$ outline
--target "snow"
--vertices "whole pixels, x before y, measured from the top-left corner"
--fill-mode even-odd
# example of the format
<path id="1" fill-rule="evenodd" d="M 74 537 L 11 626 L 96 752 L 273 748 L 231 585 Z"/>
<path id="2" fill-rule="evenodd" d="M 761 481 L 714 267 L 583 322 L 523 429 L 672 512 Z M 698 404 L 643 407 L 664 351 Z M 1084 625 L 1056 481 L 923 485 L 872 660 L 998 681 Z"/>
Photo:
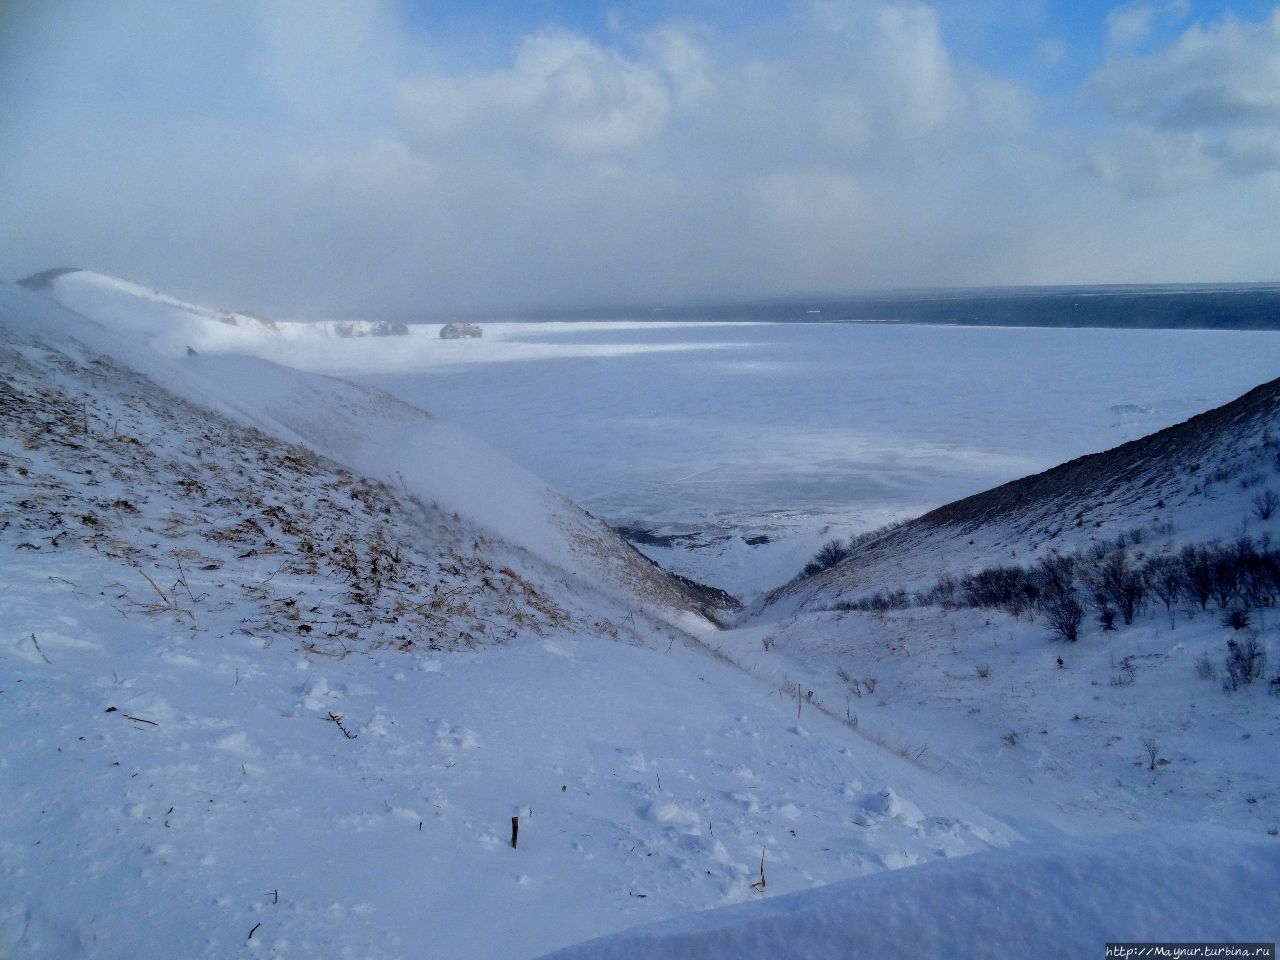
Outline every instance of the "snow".
<path id="1" fill-rule="evenodd" d="M 156 348 L 156 338 L 133 323 L 120 321 L 133 297 L 129 286 L 122 289 L 91 274 L 88 281 L 72 283 L 67 276 L 54 281 L 61 297 L 64 286 L 75 291 L 77 305 L 101 324 L 60 311 L 44 298 L 10 285 L 0 287 L 0 304 L 26 329 L 72 336 L 124 362 L 176 394 L 289 441 L 301 444 L 448 512 L 456 512 L 486 530 L 601 588 L 610 589 L 675 622 L 697 627 L 700 618 L 688 612 L 688 600 L 593 517 L 482 442 L 420 410 L 374 390 L 256 358 L 237 355 L 188 355 Z M 166 310 L 177 328 L 199 314 L 170 305 L 164 297 L 139 299 L 149 324 L 163 325 Z M 214 323 L 203 317 L 201 330 Z"/>
<path id="2" fill-rule="evenodd" d="M 444 396 L 474 402 L 499 364 L 507 371 L 488 408 L 564 452 L 584 484 L 608 480 L 588 459 L 620 454 L 618 396 L 563 414 L 563 438 L 535 414 L 579 362 L 631 389 L 643 378 L 665 403 L 712 402 L 683 383 L 692 361 L 738 363 L 719 387 L 753 376 L 792 377 L 776 431 L 804 411 L 795 387 L 811 375 L 774 327 L 623 326 L 487 329 L 484 341 L 425 344 L 493 352 L 425 361 L 418 335 L 350 341 L 226 323 L 151 291 L 74 273 L 52 281 L 58 299 L 82 296 L 77 317 L 36 292 L 0 287 L 0 728 L 0 954 L 39 958 L 208 957 L 529 957 L 760 956 L 1101 955 L 1105 940 L 1275 940 L 1280 912 L 1279 715 L 1265 688 L 1230 694 L 1196 675 L 1199 656 L 1221 657 L 1228 631 L 1210 615 L 1152 619 L 1064 648 L 1036 622 L 977 611 L 909 610 L 879 615 L 797 607 L 716 632 L 585 512 L 463 430 L 380 392 L 271 361 L 341 359 L 386 384 L 396 351 Z M 899 461 L 901 502 L 946 484 L 916 473 L 930 462 L 973 466 L 964 483 L 1041 458 L 1022 419 L 1064 399 L 1056 386 L 1034 407 L 1007 410 L 1011 441 L 963 427 L 974 407 L 941 414 L 949 437 L 904 433 L 899 450 L 926 450 L 918 462 L 887 452 L 873 466 Z M 1148 407 L 1107 417 L 1180 417 L 1228 366 L 1268 363 L 1275 340 L 1222 334 L 1165 344 L 1165 360 L 1197 349 L 1208 373 L 1121 383 L 1061 412 L 1061 424 L 1102 399 Z M 674 467 L 741 439 L 757 409 L 726 392 L 703 412 L 705 433 L 642 411 L 646 431 L 665 423 Z M 1246 495 L 1229 488 L 1177 504 L 1185 535 L 1231 529 Z M 796 514 L 747 529 L 781 531 L 775 560 L 836 517 L 866 514 L 801 496 Z M 765 554 L 743 543 L 742 553 L 683 551 L 706 570 Z M 727 530 L 762 504 L 758 491 L 724 507 Z M 1107 432 L 1087 416 L 1062 436 L 1091 442 Z M 1003 561 L 1009 528 L 974 546 Z M 793 335 L 813 351 L 838 334 L 806 328 Z M 802 459 L 802 470 L 840 472 L 847 461 Z M 880 413 L 906 401 L 881 377 Z M 1274 615 L 1258 633 L 1277 662 Z M 946 333 L 933 349 L 973 359 Z M 1105 348 L 1157 344 L 1114 334 Z M 1145 737 L 1168 763 L 1143 764 Z M 653 444 L 620 460 L 638 470 Z M 905 570 L 924 571 L 924 555 L 901 557 Z M 1127 657 L 1133 681 L 1109 682 Z M 919 346 L 936 333 L 896 330 Z M 510 817 L 520 817 L 519 847 L 510 847 Z M 850 433 L 832 423 L 830 453 Z M 760 489 L 785 490 L 785 471 Z"/>
<path id="3" fill-rule="evenodd" d="M 1143 615 L 1132 625 L 1103 634 L 1091 616 L 1076 645 L 1054 640 L 1044 622 L 986 610 L 946 610 L 928 607 L 882 613 L 813 611 L 707 636 L 703 641 L 795 701 L 797 686 L 806 693 L 806 707 L 847 721 L 859 736 L 985 794 L 996 807 L 1011 785 L 1057 828 L 1074 833 L 1153 823 L 1209 823 L 1260 834 L 1280 834 L 1280 796 L 1274 772 L 1280 765 L 1280 713 L 1264 682 L 1239 693 L 1226 693 L 1216 679 L 1202 679 L 1196 665 L 1203 656 L 1220 671 L 1233 631 L 1220 625 L 1218 612 L 1178 611 L 1176 627 L 1170 628 L 1162 610 Z M 1273 667 L 1280 655 L 1274 612 L 1265 612 L 1259 637 Z M 1145 739 L 1154 739 L 1164 763 L 1147 770 Z"/>
<path id="4" fill-rule="evenodd" d="M 373 384 L 465 427 L 609 522 L 683 537 L 667 548 L 642 545 L 643 551 L 676 571 L 727 589 L 745 601 L 791 578 L 827 537 L 855 534 L 1181 421 L 1275 376 L 1280 366 L 1280 335 L 1270 332 L 1002 329 L 791 323 L 714 327 L 532 326 L 510 330 L 507 350 L 524 349 L 524 362 L 499 361 L 474 350 L 468 363 L 441 364 L 426 350 L 380 368 L 364 343 L 323 360 L 323 369 Z"/>
<path id="5" fill-rule="evenodd" d="M 196 305 L 120 278 L 89 271 L 76 270 L 62 274 L 39 285 L 67 307 L 108 325 L 111 329 L 147 343 L 148 347 L 169 356 L 180 356 L 188 350 L 234 350 L 253 353 L 255 346 L 271 343 L 278 345 L 304 344 L 309 341 L 368 337 L 382 339 L 395 333 L 396 326 L 374 321 L 279 322 L 266 317 Z"/>
<path id="6" fill-rule="evenodd" d="M 617 934 L 548 955 L 547 960 L 633 960 L 678 957 L 694 960 L 763 960 L 795 955 L 818 960 L 855 957 L 904 958 L 1002 954 L 1029 957 L 1101 957 L 1106 942 L 1274 942 L 1280 910 L 1280 860 L 1274 845 L 1227 832 L 1171 829 L 1139 832 L 1124 837 L 1040 844 L 1030 851 L 1017 847 L 873 875 L 809 892 L 694 915 Z"/>
<path id="7" fill-rule="evenodd" d="M 146 956 L 162 943 L 168 956 L 221 956 L 243 948 L 262 955 L 384 957 L 439 956 L 527 957 L 632 924 L 756 896 L 748 884 L 763 846 L 773 890 L 797 890 L 900 863 L 956 856 L 1008 841 L 1014 832 L 936 786 L 924 772 L 878 750 L 852 750 L 841 726 L 815 718 L 803 739 L 794 733 L 794 709 L 748 678 L 661 632 L 601 641 L 576 630 L 553 634 L 557 652 L 536 641 L 453 653 L 376 651 L 337 660 L 299 651 L 284 632 L 239 632 L 245 610 L 200 576 L 193 619 L 144 613 L 116 600 L 111 585 L 129 572 L 99 556 L 38 555 L 8 572 L 1 613 L 17 634 L 1 652 L 0 708 L 7 736 L 0 787 L 0 881 L 11 894 L 0 920 L 0 942 L 31 958 Z M 935 820 L 852 825 L 845 790 L 849 786 L 911 795 Z M 51 622 L 63 636 L 93 636 L 93 646 L 45 644 Z M 518 804 L 522 814 L 519 849 L 507 846 L 509 817 Z M 35 633 L 50 663 L 25 655 Z M 340 715 L 357 738 L 348 741 L 327 717 Z M 278 589 L 289 596 L 306 585 L 290 577 Z"/>
<path id="8" fill-rule="evenodd" d="M 7 554 L 0 612 L 11 633 L 0 650 L 0 710 L 8 737 L 0 759 L 0 869 L 11 898 L 0 915 L 0 944 L 29 957 L 135 957 L 162 943 L 175 956 L 217 956 L 237 948 L 274 956 L 404 957 L 428 941 L 444 956 L 526 957 L 635 923 L 750 897 L 753 862 L 767 849 L 775 890 L 799 889 L 905 862 L 962 854 L 1015 838 L 998 820 L 931 784 L 921 770 L 874 750 L 850 751 L 844 728 L 820 717 L 799 736 L 790 705 L 673 629 L 502 540 L 488 540 L 444 511 L 414 511 L 397 486 L 374 486 L 334 464 L 241 424 L 276 422 L 274 412 L 251 407 L 228 358 L 215 378 L 190 374 L 205 358 L 163 361 L 18 289 L 5 289 L 5 504 L 0 546 Z M 416 582 L 434 576 L 466 588 L 466 608 L 394 614 L 408 582 L 358 600 L 340 573 L 343 548 L 377 536 Z M 935 819 L 909 824 L 887 819 L 851 838 L 845 791 L 851 785 L 908 794 Z M 544 599 L 520 612 L 481 582 L 506 564 Z M 83 340 L 133 359 L 217 409 L 203 409 L 100 357 Z M 317 569 L 302 557 L 301 538 L 313 538 L 326 558 Z M 507 846 L 509 814 L 522 809 L 521 847 Z M 490 918 L 501 914 L 519 936 L 495 936 Z"/>
<path id="9" fill-rule="evenodd" d="M 611 524 L 635 526 L 679 537 L 670 547 L 642 546 L 643 551 L 680 573 L 727 589 L 744 600 L 779 585 L 799 570 L 824 539 L 869 530 L 988 487 L 1154 431 L 1230 399 L 1274 375 L 1280 360 L 1280 334 L 1273 332 L 1031 329 L 814 323 L 597 322 L 485 323 L 483 341 L 440 341 L 436 325 L 411 326 L 409 337 L 342 339 L 245 327 L 203 323 L 208 350 L 234 350 L 375 386 L 466 429 Z M 53 280 L 51 295 L 93 315 L 130 315 L 137 297 L 115 294 L 109 282 L 82 271 Z M 183 329 L 192 314 L 183 311 L 169 326 Z M 175 332 L 167 340 L 181 353 L 183 341 Z"/>

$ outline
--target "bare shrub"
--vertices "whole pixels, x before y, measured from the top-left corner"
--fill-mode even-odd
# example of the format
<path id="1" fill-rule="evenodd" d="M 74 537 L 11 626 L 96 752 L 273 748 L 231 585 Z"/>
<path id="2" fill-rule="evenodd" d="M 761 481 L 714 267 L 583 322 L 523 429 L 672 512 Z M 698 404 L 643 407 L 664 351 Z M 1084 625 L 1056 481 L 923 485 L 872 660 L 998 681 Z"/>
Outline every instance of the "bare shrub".
<path id="1" fill-rule="evenodd" d="M 1174 607 L 1183 594 L 1184 579 L 1182 565 L 1176 557 L 1162 556 L 1153 559 L 1147 564 L 1145 576 L 1150 591 L 1165 608 L 1171 629 L 1175 623 Z"/>
<path id="2" fill-rule="evenodd" d="M 1216 668 L 1207 654 L 1202 654 L 1196 661 L 1196 668 L 1199 678 L 1203 680 L 1209 680 L 1216 679 L 1217 673 Z"/>
<path id="3" fill-rule="evenodd" d="M 1280 505 L 1280 497 L 1272 489 L 1267 488 L 1254 496 L 1251 501 L 1253 514 L 1260 520 L 1264 521 L 1269 520 L 1275 511 Z"/>
<path id="4" fill-rule="evenodd" d="M 1238 631 L 1245 629 L 1250 625 L 1250 614 L 1248 610 L 1243 608 L 1237 607 L 1226 611 L 1221 618 L 1222 625 Z"/>
<path id="5" fill-rule="evenodd" d="M 1188 545 L 1181 550 L 1180 557 L 1183 567 L 1185 588 L 1188 596 L 1198 604 L 1201 610 L 1205 610 L 1214 593 L 1213 559 L 1210 549 L 1205 546 Z"/>
<path id="6" fill-rule="evenodd" d="M 1117 664 L 1113 657 L 1110 685 L 1114 687 L 1126 687 L 1133 684 L 1136 679 L 1136 669 L 1133 656 L 1126 656 Z"/>
<path id="7" fill-rule="evenodd" d="M 1156 769 L 1158 758 L 1159 760 L 1159 747 L 1157 741 L 1151 737 L 1144 737 L 1142 743 L 1147 759 L 1147 768 L 1152 771 Z"/>
<path id="8" fill-rule="evenodd" d="M 1086 580 L 1095 597 L 1095 602 L 1103 616 L 1109 607 L 1118 612 L 1126 625 L 1131 625 L 1146 596 L 1146 584 L 1143 570 L 1129 563 L 1127 555 L 1122 548 L 1098 560 L 1086 574 Z M 1110 617 L 1113 627 L 1115 613 Z"/>
<path id="9" fill-rule="evenodd" d="M 1078 640 L 1079 628 L 1084 616 L 1084 609 L 1077 598 L 1074 588 L 1063 593 L 1054 595 L 1042 602 L 1049 627 L 1066 642 L 1074 642 Z"/>
<path id="10" fill-rule="evenodd" d="M 1236 692 L 1260 679 L 1265 671 L 1266 655 L 1256 636 L 1250 636 L 1240 640 L 1233 638 L 1227 641 L 1228 652 L 1224 664 L 1224 672 L 1223 689 L 1229 692 Z"/>
<path id="11" fill-rule="evenodd" d="M 805 567 L 801 576 L 809 577 L 835 566 L 848 557 L 851 552 L 849 546 L 839 539 L 831 539 L 824 544 Z"/>

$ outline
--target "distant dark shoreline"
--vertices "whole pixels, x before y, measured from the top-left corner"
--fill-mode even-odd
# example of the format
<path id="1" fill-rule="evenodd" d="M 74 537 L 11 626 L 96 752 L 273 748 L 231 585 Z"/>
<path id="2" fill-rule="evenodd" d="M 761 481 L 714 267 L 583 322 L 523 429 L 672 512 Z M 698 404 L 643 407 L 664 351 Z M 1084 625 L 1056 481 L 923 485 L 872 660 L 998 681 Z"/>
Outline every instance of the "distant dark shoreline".
<path id="1" fill-rule="evenodd" d="M 749 302 L 714 302 L 661 307 L 609 307 L 535 311 L 504 318 L 511 320 L 729 321 L 871 323 L 1068 328 L 1080 327 L 1164 329 L 1280 330 L 1280 288 L 1280 284 L 1010 288 L 894 292 L 835 297 L 792 298 Z"/>

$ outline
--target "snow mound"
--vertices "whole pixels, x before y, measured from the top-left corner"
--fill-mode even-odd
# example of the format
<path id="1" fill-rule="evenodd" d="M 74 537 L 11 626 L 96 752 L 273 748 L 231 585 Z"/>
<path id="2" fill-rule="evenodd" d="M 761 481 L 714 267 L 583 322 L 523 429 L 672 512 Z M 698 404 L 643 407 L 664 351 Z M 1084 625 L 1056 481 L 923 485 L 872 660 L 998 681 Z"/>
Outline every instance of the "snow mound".
<path id="1" fill-rule="evenodd" d="M 891 819 L 915 826 L 922 824 L 924 818 L 919 808 L 909 801 L 904 799 L 891 789 L 884 790 L 866 795 L 860 802 L 860 811 L 854 815 L 854 821 L 862 826 L 866 826 L 880 819 Z"/>
<path id="2" fill-rule="evenodd" d="M 881 873 L 815 890 L 693 915 L 608 936 L 551 954 L 545 960 L 641 960 L 676 957 L 686 960 L 772 960 L 779 957 L 843 960 L 854 957 L 906 958 L 981 955 L 994 950 L 1016 957 L 1102 956 L 1108 941 L 1197 941 L 1272 942 L 1280 931 L 1280 849 L 1275 840 L 1213 830 L 1179 828 L 1086 840 L 1015 847 Z"/>

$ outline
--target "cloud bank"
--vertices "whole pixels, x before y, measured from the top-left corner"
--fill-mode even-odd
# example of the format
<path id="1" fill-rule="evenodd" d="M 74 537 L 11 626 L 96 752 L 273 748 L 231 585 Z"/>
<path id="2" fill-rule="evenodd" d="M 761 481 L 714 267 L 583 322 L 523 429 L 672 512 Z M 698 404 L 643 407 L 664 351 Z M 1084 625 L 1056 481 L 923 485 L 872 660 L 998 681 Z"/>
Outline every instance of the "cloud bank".
<path id="1" fill-rule="evenodd" d="M 0 220 L 0 271 L 12 277 L 62 263 L 100 268 L 215 302 L 284 314 L 389 314 L 430 317 L 462 309 L 601 302 L 680 300 L 923 285 L 1274 279 L 1280 174 L 1280 10 L 1252 20 L 1230 13 L 1196 21 L 1185 3 L 1117 5 L 1095 23 L 1097 60 L 1088 62 L 1081 38 L 1028 27 L 1003 59 L 975 45 L 951 6 L 881 0 L 812 0 L 781 14 L 649 20 L 625 16 L 531 26 L 512 41 L 470 46 L 452 19 L 381 0 L 316 5 L 293 0 L 175 4 L 144 0 L 92 5 L 17 0 L 0 12 Z"/>

